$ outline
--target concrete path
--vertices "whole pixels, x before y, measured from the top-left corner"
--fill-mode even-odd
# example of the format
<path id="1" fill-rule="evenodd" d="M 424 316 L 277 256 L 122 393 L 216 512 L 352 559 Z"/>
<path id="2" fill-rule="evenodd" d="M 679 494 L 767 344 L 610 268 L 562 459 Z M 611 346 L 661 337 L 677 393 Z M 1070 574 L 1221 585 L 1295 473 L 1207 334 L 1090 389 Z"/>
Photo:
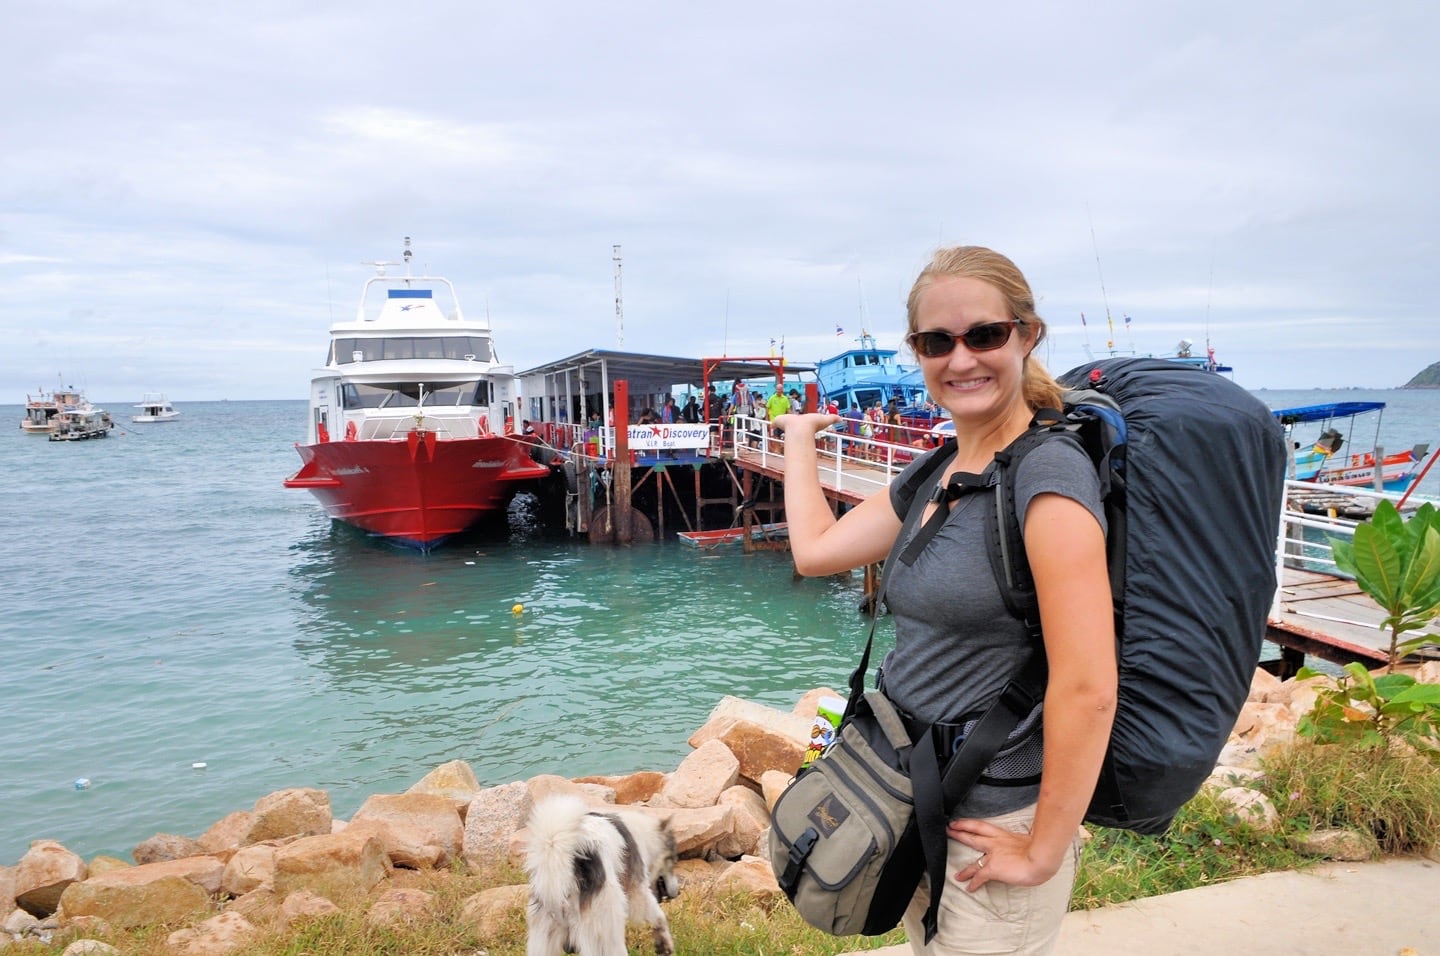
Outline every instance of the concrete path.
<path id="1" fill-rule="evenodd" d="M 1361 956 L 1440 956 L 1440 863 L 1415 857 L 1366 863 L 1328 863 L 1307 871 L 1275 873 L 1066 915 L 1055 956 Z M 911 956 L 908 944 L 854 953 L 847 956 Z"/>

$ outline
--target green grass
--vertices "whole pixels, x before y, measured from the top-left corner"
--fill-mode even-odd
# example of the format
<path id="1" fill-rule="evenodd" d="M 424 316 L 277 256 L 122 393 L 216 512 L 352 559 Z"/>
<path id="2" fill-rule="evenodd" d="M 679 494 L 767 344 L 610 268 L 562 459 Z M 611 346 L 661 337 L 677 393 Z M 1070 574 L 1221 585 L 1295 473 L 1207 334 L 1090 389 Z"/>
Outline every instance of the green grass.
<path id="1" fill-rule="evenodd" d="M 1228 815 L 1213 791 L 1204 791 L 1187 805 L 1164 836 L 1141 836 L 1125 831 L 1098 829 L 1084 848 L 1071 909 L 1085 909 L 1223 882 L 1266 872 L 1298 868 L 1317 862 L 1294 848 L 1296 838 L 1318 830 L 1343 826 L 1368 833 L 1381 852 L 1393 855 L 1433 853 L 1440 847 L 1440 764 L 1402 750 L 1347 749 L 1301 742 L 1271 752 L 1264 760 L 1265 780 L 1261 785 L 1279 812 L 1279 827 L 1270 833 Z M 435 894 L 435 917 L 401 928 L 375 928 L 364 920 L 367 898 L 336 896 L 342 912 L 287 930 L 272 924 L 261 924 L 262 935 L 237 956 L 523 956 L 525 931 L 524 912 L 516 908 L 483 940 L 460 916 L 465 900 L 485 888 L 523 882 L 523 875 L 508 866 L 483 874 L 397 871 L 392 885 L 419 887 Z M 902 942 L 900 930 L 875 939 L 831 937 L 806 925 L 783 898 L 766 905 L 745 894 L 717 895 L 697 890 L 665 905 L 680 952 L 729 956 L 827 956 Z M 129 956 L 172 956 L 164 942 L 174 927 L 147 927 L 99 936 Z M 49 944 L 34 942 L 6 949 L 5 954 L 59 954 L 69 940 L 62 932 Z M 653 951 L 647 930 L 633 926 L 629 939 L 631 953 L 648 954 Z"/>

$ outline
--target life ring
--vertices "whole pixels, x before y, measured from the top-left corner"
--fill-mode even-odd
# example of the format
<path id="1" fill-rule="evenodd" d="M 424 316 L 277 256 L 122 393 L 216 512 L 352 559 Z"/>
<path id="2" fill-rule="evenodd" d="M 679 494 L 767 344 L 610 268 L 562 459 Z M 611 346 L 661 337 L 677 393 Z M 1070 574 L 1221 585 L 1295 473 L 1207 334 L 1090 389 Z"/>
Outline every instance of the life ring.
<path id="1" fill-rule="evenodd" d="M 514 435 L 513 423 L 513 419 L 508 413 L 504 419 L 504 435 Z"/>
<path id="2" fill-rule="evenodd" d="M 344 437 L 346 441 L 354 441 L 357 437 L 357 427 L 355 421 L 351 420 L 347 422 Z"/>
<path id="3" fill-rule="evenodd" d="M 488 415 L 481 414 L 478 419 L 478 431 L 481 436 L 487 436 L 491 434 L 490 428 L 488 422 Z"/>

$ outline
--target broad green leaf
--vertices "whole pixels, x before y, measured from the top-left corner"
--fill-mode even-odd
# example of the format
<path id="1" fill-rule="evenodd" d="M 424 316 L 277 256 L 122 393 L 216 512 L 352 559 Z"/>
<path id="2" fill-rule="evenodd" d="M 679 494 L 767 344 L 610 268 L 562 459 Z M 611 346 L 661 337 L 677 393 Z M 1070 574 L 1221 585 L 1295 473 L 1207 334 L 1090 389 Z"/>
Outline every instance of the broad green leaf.
<path id="1" fill-rule="evenodd" d="M 1423 536 L 1405 568 L 1399 598 L 1403 607 L 1428 610 L 1429 605 L 1425 603 L 1430 593 L 1440 587 L 1440 532 L 1426 525 Z"/>
<path id="2" fill-rule="evenodd" d="M 1392 536 L 1404 530 L 1404 522 L 1393 502 L 1387 499 L 1382 499 L 1377 506 L 1373 515 L 1367 523 L 1388 536 Z"/>
<path id="3" fill-rule="evenodd" d="M 1393 542 L 1374 526 L 1369 523 L 1356 526 L 1353 545 L 1353 557 L 1357 582 L 1361 588 L 1387 610 L 1394 610 L 1401 582 L 1400 559 Z"/>
<path id="4" fill-rule="evenodd" d="M 1414 683 L 1412 686 L 1397 692 L 1393 699 L 1394 702 L 1410 702 L 1433 706 L 1440 706 L 1440 684 L 1420 683 Z"/>
<path id="5" fill-rule="evenodd" d="M 1345 574 L 1357 577 L 1353 554 L 1354 550 L 1352 542 L 1346 538 L 1330 537 L 1329 542 L 1331 546 L 1332 556 L 1339 570 Z"/>
<path id="6" fill-rule="evenodd" d="M 1378 694 L 1385 698 L 1392 698 L 1400 692 L 1407 689 L 1416 683 L 1415 679 L 1407 674 L 1384 674 L 1374 678 L 1374 685 Z"/>
<path id="7" fill-rule="evenodd" d="M 1377 693 L 1374 680 L 1363 663 L 1357 662 L 1351 662 L 1343 668 L 1350 680 L 1349 693 L 1354 698 L 1362 700 L 1374 699 Z"/>
<path id="8" fill-rule="evenodd" d="M 1401 658 L 1425 646 L 1436 644 L 1437 641 L 1434 635 L 1427 634 L 1419 637 L 1408 640 L 1397 645 L 1397 653 Z"/>

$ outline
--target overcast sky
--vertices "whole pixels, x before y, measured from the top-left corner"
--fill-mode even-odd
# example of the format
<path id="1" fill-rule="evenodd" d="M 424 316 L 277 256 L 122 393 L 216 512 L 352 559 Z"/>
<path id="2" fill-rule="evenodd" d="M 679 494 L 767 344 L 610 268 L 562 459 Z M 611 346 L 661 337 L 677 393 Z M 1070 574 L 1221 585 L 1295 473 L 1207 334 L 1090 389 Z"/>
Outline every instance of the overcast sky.
<path id="1" fill-rule="evenodd" d="M 1246 387 L 1397 387 L 1440 357 L 1439 5 L 1430 0 L 1156 3 L 621 2 L 127 2 L 50 0 L 9 9 L 0 43 L 6 95 L 0 163 L 0 404 L 65 379 L 101 402 L 135 402 L 143 391 L 166 391 L 173 400 L 304 398 L 332 321 L 352 315 L 371 259 L 396 259 L 411 235 L 418 263 L 455 281 L 466 312 L 490 315 L 501 359 L 521 370 L 592 347 L 697 357 L 763 355 L 783 337 L 787 359 L 807 363 L 850 346 L 862 328 L 897 348 L 912 277 L 938 244 L 977 243 L 1003 250 L 1029 275 L 1052 335 L 1045 355 L 1057 372 L 1107 349 L 1109 312 L 1116 348 L 1164 354 L 1183 338 L 1212 344 Z M 615 310 L 614 244 L 623 258 L 623 342 Z"/>

